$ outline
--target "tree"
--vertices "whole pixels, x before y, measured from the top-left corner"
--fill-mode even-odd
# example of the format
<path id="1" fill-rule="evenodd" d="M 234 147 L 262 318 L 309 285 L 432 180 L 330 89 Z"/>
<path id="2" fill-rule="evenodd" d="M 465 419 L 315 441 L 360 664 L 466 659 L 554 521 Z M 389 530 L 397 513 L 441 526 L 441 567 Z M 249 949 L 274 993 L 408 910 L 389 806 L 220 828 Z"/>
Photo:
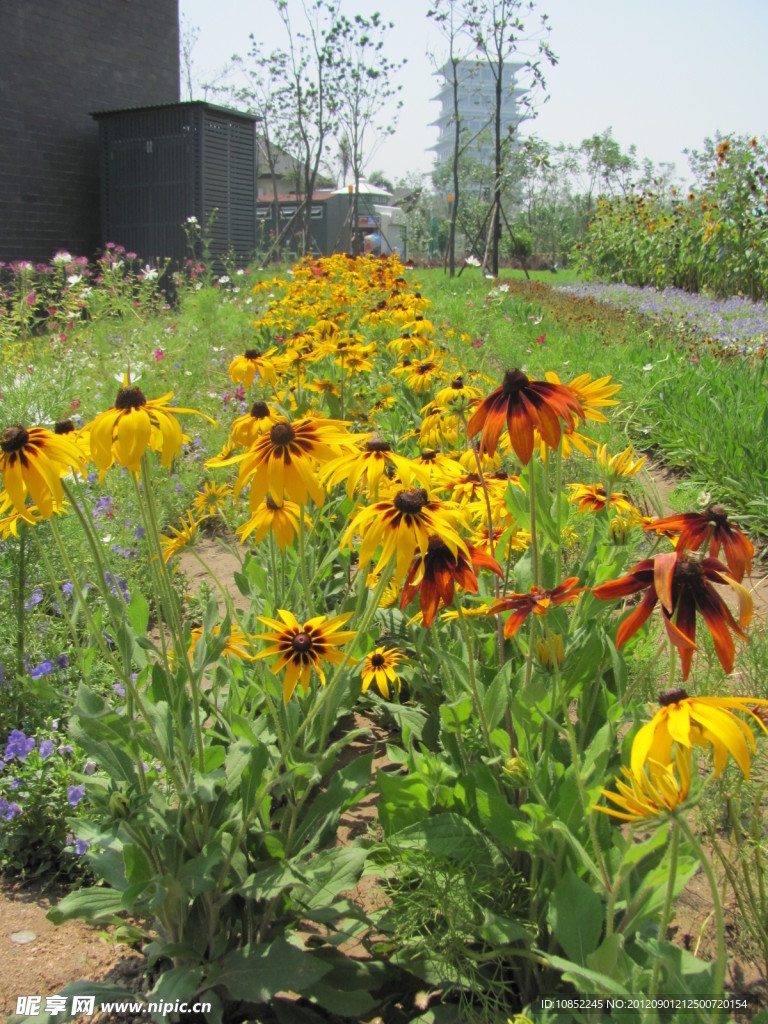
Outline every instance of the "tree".
<path id="1" fill-rule="evenodd" d="M 382 21 L 380 13 L 373 13 L 369 18 L 358 14 L 351 20 L 341 14 L 338 27 L 341 64 L 339 69 L 340 103 L 338 109 L 339 128 L 345 147 L 354 181 L 353 207 L 352 254 L 359 255 L 359 185 L 366 162 L 370 155 L 369 142 L 371 135 L 386 135 L 394 133 L 394 122 L 382 117 L 386 104 L 400 92 L 402 86 L 394 81 L 396 73 L 406 64 L 405 60 L 391 61 L 384 52 L 384 35 L 394 24 Z"/>
<path id="2" fill-rule="evenodd" d="M 300 207 L 303 218 L 300 247 L 303 254 L 312 249 L 311 220 L 312 198 L 327 142 L 338 130 L 340 105 L 343 101 L 341 88 L 344 34 L 344 20 L 340 13 L 340 0 L 303 0 L 300 5 L 303 16 L 301 29 L 291 22 L 287 0 L 274 0 L 287 35 L 287 47 L 279 64 L 273 66 L 278 76 L 276 94 L 284 117 L 295 126 L 295 136 L 301 169 L 303 200 Z"/>
<path id="3" fill-rule="evenodd" d="M 542 59 L 554 65 L 556 60 L 545 37 L 549 32 L 547 15 L 541 15 L 541 33 L 537 39 L 530 35 L 523 16 L 534 12 L 534 0 L 460 0 L 464 13 L 464 22 L 477 52 L 490 70 L 494 84 L 493 127 L 494 139 L 493 197 L 484 263 L 488 264 L 488 255 L 490 251 L 490 269 L 494 277 L 498 275 L 501 220 L 504 215 L 502 204 L 502 194 L 505 164 L 510 152 L 514 129 L 505 137 L 502 136 L 502 112 L 508 70 L 513 58 L 522 55 L 524 49 L 535 44 L 538 60 L 529 58 L 514 68 L 526 72 L 532 86 L 546 87 L 541 65 Z M 526 97 L 523 104 L 530 110 L 532 105 L 530 98 Z"/>

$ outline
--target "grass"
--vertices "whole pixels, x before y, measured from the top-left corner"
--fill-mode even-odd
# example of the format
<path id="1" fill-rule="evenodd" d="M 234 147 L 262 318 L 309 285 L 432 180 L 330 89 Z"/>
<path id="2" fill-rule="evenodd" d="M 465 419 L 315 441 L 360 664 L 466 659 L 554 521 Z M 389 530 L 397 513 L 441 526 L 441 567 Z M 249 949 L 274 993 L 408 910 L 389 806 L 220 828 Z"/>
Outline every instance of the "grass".
<path id="1" fill-rule="evenodd" d="M 763 360 L 740 357 L 726 359 L 693 342 L 682 343 L 674 328 L 633 312 L 620 310 L 562 293 L 551 286 L 554 275 L 540 272 L 539 281 L 525 282 L 519 272 L 505 272 L 500 282 L 489 281 L 473 270 L 452 281 L 439 270 L 419 271 L 423 292 L 433 300 L 437 325 L 472 335 L 474 345 L 468 357 L 492 374 L 517 365 L 535 378 L 552 369 L 566 382 L 584 371 L 596 377 L 610 375 L 623 386 L 620 406 L 609 424 L 584 432 L 617 451 L 631 442 L 661 465 L 684 471 L 688 490 L 709 492 L 713 501 L 721 502 L 751 532 L 768 535 L 768 447 L 764 442 L 768 420 L 768 377 Z"/>

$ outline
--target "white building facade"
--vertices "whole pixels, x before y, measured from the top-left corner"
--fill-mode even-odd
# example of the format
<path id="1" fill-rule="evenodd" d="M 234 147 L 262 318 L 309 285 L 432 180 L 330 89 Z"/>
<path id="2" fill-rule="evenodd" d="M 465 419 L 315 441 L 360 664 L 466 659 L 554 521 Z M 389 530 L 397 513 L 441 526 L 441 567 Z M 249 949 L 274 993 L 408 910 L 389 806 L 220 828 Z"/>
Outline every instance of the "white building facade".
<path id="1" fill-rule="evenodd" d="M 485 60 L 460 60 L 456 66 L 461 144 L 467 157 L 480 163 L 492 165 L 494 156 L 494 117 L 496 86 L 495 70 Z M 453 156 L 455 132 L 453 89 L 453 66 L 448 61 L 437 73 L 441 80 L 440 92 L 433 99 L 441 104 L 440 115 L 432 124 L 439 128 L 438 141 L 430 148 L 435 152 L 437 165 L 451 160 Z M 505 62 L 502 76 L 501 139 L 512 133 L 513 137 L 519 124 L 526 118 L 526 112 L 520 101 L 527 90 L 519 88 L 517 74 L 525 65 Z"/>

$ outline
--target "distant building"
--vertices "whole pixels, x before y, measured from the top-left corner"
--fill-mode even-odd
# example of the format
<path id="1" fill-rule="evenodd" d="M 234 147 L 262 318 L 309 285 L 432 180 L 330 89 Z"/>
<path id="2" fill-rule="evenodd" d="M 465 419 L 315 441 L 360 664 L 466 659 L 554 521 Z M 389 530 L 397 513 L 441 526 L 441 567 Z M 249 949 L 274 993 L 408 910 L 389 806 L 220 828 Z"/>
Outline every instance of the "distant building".
<path id="1" fill-rule="evenodd" d="M 0 5 L 0 260 L 48 260 L 60 249 L 92 257 L 100 242 L 98 125 L 91 116 L 92 111 L 175 103 L 179 101 L 179 39 L 178 0 L 1 0 Z"/>
<path id="2" fill-rule="evenodd" d="M 496 81 L 491 66 L 485 60 L 462 60 L 457 63 L 456 72 L 458 84 L 459 114 L 462 142 L 467 145 L 466 156 L 478 162 L 492 165 L 494 153 L 494 114 Z M 442 79 L 440 91 L 433 99 L 441 104 L 440 115 L 432 124 L 439 128 L 438 141 L 430 148 L 435 151 L 437 165 L 451 160 L 453 156 L 455 132 L 452 69 L 452 63 L 448 62 L 436 72 Z M 502 78 L 501 132 L 504 138 L 511 131 L 515 131 L 527 115 L 519 100 L 527 90 L 519 88 L 516 73 L 525 65 L 517 63 L 505 63 Z"/>

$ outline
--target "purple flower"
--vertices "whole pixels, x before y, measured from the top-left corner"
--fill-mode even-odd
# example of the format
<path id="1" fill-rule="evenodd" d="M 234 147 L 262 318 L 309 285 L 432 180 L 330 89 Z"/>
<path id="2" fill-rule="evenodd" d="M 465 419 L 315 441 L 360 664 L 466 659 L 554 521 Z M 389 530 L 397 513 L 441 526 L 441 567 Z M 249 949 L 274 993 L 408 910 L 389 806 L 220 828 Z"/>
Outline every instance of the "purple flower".
<path id="1" fill-rule="evenodd" d="M 62 654 L 58 656 L 56 662 L 57 668 L 62 669 L 68 668 L 70 663 L 69 658 L 67 654 Z"/>
<path id="2" fill-rule="evenodd" d="M 5 797 L 0 797 L 0 817 L 4 818 L 6 821 L 10 821 L 19 816 L 22 812 L 21 806 L 15 802 L 9 802 Z"/>
<path id="3" fill-rule="evenodd" d="M 146 534 L 146 531 L 144 527 L 140 526 L 136 528 L 135 535 L 135 540 L 140 540 L 144 538 Z"/>
<path id="4" fill-rule="evenodd" d="M 81 839 L 75 839 L 74 846 L 74 851 L 76 856 L 82 856 L 86 853 L 89 848 L 90 844 L 87 840 Z"/>
<path id="5" fill-rule="evenodd" d="M 38 679 L 48 675 L 55 671 L 55 666 L 53 662 L 49 660 L 45 660 L 39 664 L 33 667 L 29 671 L 30 677 L 33 679 Z"/>
<path id="6" fill-rule="evenodd" d="M 43 761 L 47 760 L 52 755 L 54 748 L 54 743 L 49 739 L 45 739 L 40 743 L 39 752 L 40 760 Z"/>
<path id="7" fill-rule="evenodd" d="M 67 796 L 70 806 L 74 808 L 78 806 L 78 805 L 85 795 L 85 789 L 84 785 L 79 785 L 77 786 L 69 786 L 67 792 Z"/>
<path id="8" fill-rule="evenodd" d="M 18 790 L 23 784 L 22 778 L 18 777 L 14 777 L 12 781 L 10 782 L 9 787 L 12 791 Z"/>
<path id="9" fill-rule="evenodd" d="M 5 765 L 5 762 L 2 760 L 0 760 L 0 772 L 4 769 Z"/>
<path id="10" fill-rule="evenodd" d="M 118 683 L 114 683 L 112 687 L 116 695 L 121 698 L 125 696 L 125 688 L 122 684 Z"/>
<path id="11" fill-rule="evenodd" d="M 74 752 L 74 748 L 68 744 L 59 745 L 56 752 L 60 755 L 73 754 Z"/>
<path id="12" fill-rule="evenodd" d="M 36 586 L 32 591 L 30 597 L 26 600 L 24 605 L 25 611 L 29 611 L 43 601 L 43 595 L 42 588 Z"/>
<path id="13" fill-rule="evenodd" d="M 67 596 L 73 595 L 74 589 L 73 584 L 69 581 L 65 581 L 61 587 L 62 593 Z"/>
<path id="14" fill-rule="evenodd" d="M 27 738 L 25 734 L 19 730 L 12 730 L 8 738 L 5 753 L 5 760 L 9 761 L 18 756 L 20 761 L 25 761 L 30 752 L 35 748 L 35 740 L 31 737 Z"/>

